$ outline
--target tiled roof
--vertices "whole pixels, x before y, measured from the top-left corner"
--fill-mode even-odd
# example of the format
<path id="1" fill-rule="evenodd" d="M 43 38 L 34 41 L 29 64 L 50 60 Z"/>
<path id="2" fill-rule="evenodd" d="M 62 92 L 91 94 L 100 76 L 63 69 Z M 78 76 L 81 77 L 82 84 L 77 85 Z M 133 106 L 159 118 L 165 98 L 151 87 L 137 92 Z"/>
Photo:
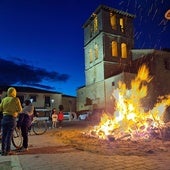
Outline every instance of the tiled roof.
<path id="1" fill-rule="evenodd" d="M 93 14 L 95 14 L 99 13 L 101 9 L 111 12 L 115 12 L 115 13 L 119 14 L 133 18 L 135 18 L 135 15 L 129 13 L 124 11 L 109 7 L 105 5 L 99 5 L 96 10 L 95 10 Z M 87 26 L 94 17 L 94 15 L 91 15 L 89 19 L 84 23 L 83 27 Z"/>
<path id="2" fill-rule="evenodd" d="M 118 14 L 122 14 L 122 15 L 130 17 L 135 18 L 135 15 L 129 13 L 124 11 L 113 8 L 109 7 L 105 5 L 100 5 L 95 11 L 95 13 L 99 11 L 100 9 L 104 9 L 110 11 L 110 12 L 114 12 Z"/>

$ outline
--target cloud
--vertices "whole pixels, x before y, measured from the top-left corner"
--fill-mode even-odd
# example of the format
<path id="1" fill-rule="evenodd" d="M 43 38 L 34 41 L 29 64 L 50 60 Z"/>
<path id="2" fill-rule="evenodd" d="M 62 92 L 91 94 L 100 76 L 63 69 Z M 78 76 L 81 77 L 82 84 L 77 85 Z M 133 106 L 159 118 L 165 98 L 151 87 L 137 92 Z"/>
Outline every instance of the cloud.
<path id="1" fill-rule="evenodd" d="M 48 88 L 52 89 L 53 87 L 46 85 L 40 84 L 43 82 L 41 81 L 56 82 L 65 82 L 69 79 L 69 75 L 65 74 L 61 74 L 57 72 L 53 71 L 51 72 L 45 69 L 32 66 L 32 65 L 22 63 L 21 60 L 19 60 L 15 59 L 14 61 L 6 60 L 2 58 L 0 58 L 0 85 L 7 85 L 16 84 L 34 86 L 44 88 Z"/>

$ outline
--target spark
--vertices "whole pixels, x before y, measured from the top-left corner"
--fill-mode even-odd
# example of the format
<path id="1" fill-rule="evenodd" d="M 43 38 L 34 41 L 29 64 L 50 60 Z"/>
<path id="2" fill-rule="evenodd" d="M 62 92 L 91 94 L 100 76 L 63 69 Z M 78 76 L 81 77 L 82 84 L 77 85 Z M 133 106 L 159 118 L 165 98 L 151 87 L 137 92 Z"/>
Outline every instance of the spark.
<path id="1" fill-rule="evenodd" d="M 143 42 L 142 46 L 141 44 L 141 48 L 142 50 L 145 46 L 145 42 Z"/>
<path id="2" fill-rule="evenodd" d="M 162 33 L 166 31 L 167 27 L 168 26 L 164 26 L 161 32 L 162 32 Z"/>
<path id="3" fill-rule="evenodd" d="M 143 32 L 136 32 L 135 36 L 137 40 L 138 39 L 139 39 L 142 33 Z"/>
<path id="4" fill-rule="evenodd" d="M 122 5 L 124 2 L 125 1 L 121 1 L 120 0 L 119 5 Z"/>
<path id="5" fill-rule="evenodd" d="M 143 19 L 143 16 L 140 17 L 140 22 L 138 23 L 142 23 Z"/>
<path id="6" fill-rule="evenodd" d="M 157 12 L 158 12 L 158 9 L 156 9 L 155 13 L 152 18 L 153 21 L 155 17 Z"/>
<path id="7" fill-rule="evenodd" d="M 152 3 L 151 7 L 148 12 L 148 17 L 151 13 L 153 8 L 153 4 Z"/>
<path id="8" fill-rule="evenodd" d="M 137 9 L 137 5 L 138 5 L 136 0 L 135 3 L 135 9 Z"/>
<path id="9" fill-rule="evenodd" d="M 163 19 L 162 19 L 160 23 L 158 24 L 159 26 L 162 25 L 166 25 L 167 24 L 167 20 Z"/>
<path id="10" fill-rule="evenodd" d="M 141 9 L 141 5 L 138 5 L 138 9 Z"/>
<path id="11" fill-rule="evenodd" d="M 127 5 L 129 8 L 130 1 L 131 0 L 129 0 Z"/>

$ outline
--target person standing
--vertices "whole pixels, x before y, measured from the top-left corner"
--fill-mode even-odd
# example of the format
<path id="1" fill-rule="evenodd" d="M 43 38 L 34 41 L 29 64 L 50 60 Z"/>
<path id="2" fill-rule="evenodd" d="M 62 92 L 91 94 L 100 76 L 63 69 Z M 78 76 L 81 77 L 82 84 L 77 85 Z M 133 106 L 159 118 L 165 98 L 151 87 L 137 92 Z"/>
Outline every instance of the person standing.
<path id="1" fill-rule="evenodd" d="M 17 124 L 16 119 L 18 115 L 18 113 L 22 111 L 22 108 L 21 103 L 18 97 L 16 97 L 17 92 L 15 88 L 13 87 L 9 87 L 7 91 L 7 97 L 3 98 L 1 103 L 0 106 L 0 112 L 4 113 L 3 114 L 3 118 L 1 124 L 2 122 L 2 138 L 1 155 L 4 156 L 13 154 L 11 151 L 11 143 L 13 132 Z"/>
<path id="2" fill-rule="evenodd" d="M 53 109 L 52 120 L 52 128 L 56 128 L 57 124 L 57 121 L 58 117 L 57 113 L 55 109 Z"/>
<path id="3" fill-rule="evenodd" d="M 61 125 L 64 118 L 63 112 L 64 108 L 63 105 L 59 105 L 59 111 L 58 116 L 59 128 L 63 127 Z"/>
<path id="4" fill-rule="evenodd" d="M 53 125 L 52 116 L 54 113 L 55 111 L 56 113 L 56 108 L 53 108 L 51 111 L 50 115 L 49 116 L 50 127 L 48 128 L 52 128 Z"/>
<path id="5" fill-rule="evenodd" d="M 24 107 L 22 111 L 19 115 L 19 118 L 17 123 L 17 127 L 22 129 L 21 130 L 21 131 L 23 139 L 23 145 L 19 151 L 28 151 L 28 133 L 31 125 L 32 119 L 33 121 L 34 111 L 34 107 L 31 102 L 30 100 L 25 100 L 24 105 Z"/>

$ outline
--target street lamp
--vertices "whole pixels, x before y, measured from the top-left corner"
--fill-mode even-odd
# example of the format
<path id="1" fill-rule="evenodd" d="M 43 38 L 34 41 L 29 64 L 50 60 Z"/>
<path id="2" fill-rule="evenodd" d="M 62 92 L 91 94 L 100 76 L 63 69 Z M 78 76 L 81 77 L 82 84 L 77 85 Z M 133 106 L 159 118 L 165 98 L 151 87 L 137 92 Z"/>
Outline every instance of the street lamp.
<path id="1" fill-rule="evenodd" d="M 51 99 L 51 110 L 52 110 L 54 102 L 54 99 Z"/>

